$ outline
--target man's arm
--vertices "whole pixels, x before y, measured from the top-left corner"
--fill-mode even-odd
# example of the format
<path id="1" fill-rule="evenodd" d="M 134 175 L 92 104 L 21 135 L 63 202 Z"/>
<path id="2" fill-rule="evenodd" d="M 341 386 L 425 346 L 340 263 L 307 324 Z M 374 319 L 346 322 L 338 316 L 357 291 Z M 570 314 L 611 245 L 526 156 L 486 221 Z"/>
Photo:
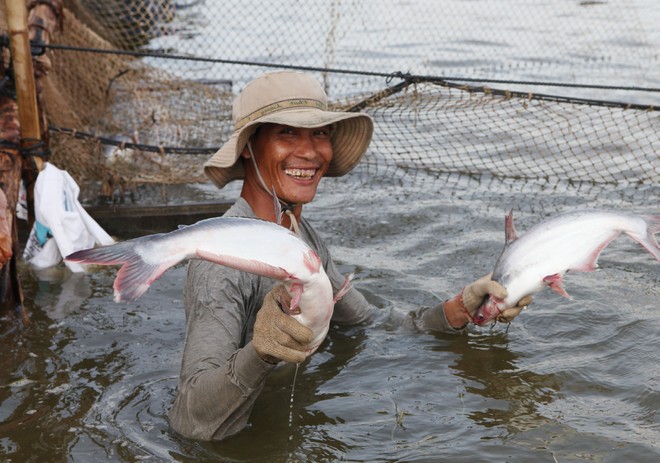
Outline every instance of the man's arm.
<path id="1" fill-rule="evenodd" d="M 249 322 L 250 312 L 261 305 L 261 297 L 255 297 L 252 305 L 246 306 L 239 286 L 254 285 L 256 280 L 245 274 L 203 261 L 192 261 L 189 265 L 184 298 L 186 313 L 186 337 L 177 396 L 168 416 L 174 430 L 186 437 L 204 440 L 218 440 L 237 432 L 246 426 L 254 402 L 262 389 L 268 374 L 275 366 L 259 358 L 250 340 L 241 348 L 245 324 Z"/>
<path id="2" fill-rule="evenodd" d="M 431 307 L 423 307 L 409 313 L 408 317 L 417 329 L 444 332 L 461 332 L 467 323 L 464 319 L 463 312 L 457 311 L 450 307 L 445 311 L 444 303 Z M 374 308 L 357 289 L 351 288 L 345 296 L 335 304 L 332 321 L 342 324 L 356 324 L 366 322 L 374 318 Z M 336 293 L 346 279 L 337 267 L 324 244 L 319 240 L 319 247 L 322 255 L 327 256 L 326 272 Z"/>
<path id="3" fill-rule="evenodd" d="M 491 273 L 462 288 L 456 296 L 442 303 L 430 308 L 423 308 L 415 312 L 412 317 L 416 326 L 421 329 L 439 331 L 451 331 L 460 332 L 472 321 L 475 314 L 485 297 L 492 294 L 502 299 L 508 294 L 505 288 L 491 279 Z M 528 305 L 532 302 L 532 296 L 527 296 L 518 301 L 516 306 L 504 311 L 497 320 L 509 323 Z"/>

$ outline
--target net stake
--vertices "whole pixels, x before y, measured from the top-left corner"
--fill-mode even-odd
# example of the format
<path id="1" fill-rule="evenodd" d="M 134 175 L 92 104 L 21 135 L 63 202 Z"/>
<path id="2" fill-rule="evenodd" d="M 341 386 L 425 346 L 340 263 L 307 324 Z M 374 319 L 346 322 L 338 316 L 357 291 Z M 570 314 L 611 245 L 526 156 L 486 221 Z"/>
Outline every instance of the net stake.
<path id="1" fill-rule="evenodd" d="M 25 0 L 6 0 L 7 18 L 13 67 L 17 98 L 22 148 L 28 148 L 35 143 L 41 141 L 41 135 L 35 83 L 27 24 L 27 12 Z M 42 169 L 43 161 L 40 157 L 34 156 L 33 158 L 38 170 Z"/>

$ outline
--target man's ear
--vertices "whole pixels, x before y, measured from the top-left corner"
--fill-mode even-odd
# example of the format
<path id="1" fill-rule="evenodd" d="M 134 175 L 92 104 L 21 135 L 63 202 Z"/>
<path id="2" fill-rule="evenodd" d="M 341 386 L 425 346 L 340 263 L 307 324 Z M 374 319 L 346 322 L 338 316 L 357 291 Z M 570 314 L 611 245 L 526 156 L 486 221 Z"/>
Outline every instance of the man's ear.
<path id="1" fill-rule="evenodd" d="M 246 145 L 243 149 L 241 153 L 241 157 L 245 159 L 249 159 L 250 157 L 250 153 Z"/>

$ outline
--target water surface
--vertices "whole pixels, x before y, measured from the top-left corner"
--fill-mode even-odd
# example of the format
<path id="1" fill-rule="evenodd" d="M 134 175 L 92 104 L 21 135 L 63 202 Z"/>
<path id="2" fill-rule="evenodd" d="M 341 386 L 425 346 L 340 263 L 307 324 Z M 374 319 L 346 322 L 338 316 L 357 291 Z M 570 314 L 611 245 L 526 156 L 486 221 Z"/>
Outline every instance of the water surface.
<path id="1" fill-rule="evenodd" d="M 569 274 L 565 282 L 571 301 L 547 290 L 512 325 L 470 329 L 467 335 L 421 333 L 400 323 L 408 311 L 450 296 L 466 283 L 491 270 L 503 243 L 504 213 L 513 206 L 520 233 L 546 215 L 573 208 L 597 206 L 651 213 L 657 205 L 657 190 L 618 192 L 615 199 L 572 190 L 545 192 L 539 185 L 523 187 L 450 176 L 443 178 L 416 178 L 414 184 L 357 185 L 349 180 L 326 180 L 317 201 L 305 211 L 328 241 L 344 272 L 355 271 L 355 284 L 383 314 L 376 322 L 364 327 L 333 327 L 320 350 L 299 368 L 289 426 L 289 404 L 295 367 L 283 364 L 269 378 L 245 431 L 221 443 L 201 443 L 181 438 L 169 429 L 165 415 L 174 398 L 184 333 L 181 295 L 184 265 L 167 272 L 140 300 L 129 304 L 112 302 L 113 268 L 76 276 L 63 269 L 37 274 L 25 267 L 22 272 L 31 325 L 23 330 L 7 319 L 2 322 L 2 350 L 0 454 L 9 461 L 463 461 L 618 461 L 655 462 L 660 455 L 659 382 L 660 276 L 657 262 L 638 245 L 623 236 L 604 250 L 598 272 Z"/>
<path id="2" fill-rule="evenodd" d="M 569 274 L 565 286 L 572 300 L 545 290 L 512 325 L 470 329 L 464 336 L 413 331 L 402 322 L 410 310 L 451 297 L 463 286 L 491 270 L 504 243 L 504 215 L 513 208 L 519 233 L 549 215 L 578 208 L 605 208 L 657 215 L 660 193 L 657 170 L 647 169 L 644 184 L 634 184 L 641 173 L 616 167 L 614 176 L 627 182 L 581 182 L 570 176 L 552 181 L 438 173 L 436 164 L 420 168 L 404 163 L 381 164 L 380 146 L 404 153 L 427 141 L 381 133 L 364 163 L 344 179 L 325 179 L 315 202 L 304 209 L 346 272 L 356 272 L 354 283 L 381 312 L 379 319 L 363 327 L 333 327 L 322 347 L 298 370 L 292 409 L 289 405 L 295 368 L 285 364 L 274 371 L 255 407 L 248 429 L 221 443 L 202 443 L 181 438 L 169 429 L 165 416 L 175 396 L 185 325 L 182 304 L 183 264 L 167 272 L 138 302 L 117 304 L 111 299 L 115 269 L 105 268 L 78 276 L 60 268 L 37 272 L 25 266 L 20 268 L 30 325 L 22 328 L 11 314 L 0 320 L 0 460 L 12 462 L 168 461 L 277 462 L 294 461 L 405 462 L 572 462 L 657 462 L 660 457 L 660 365 L 660 272 L 658 263 L 637 244 L 623 236 L 604 250 L 598 272 Z M 436 75 L 457 75 L 657 86 L 657 26 L 657 6 L 650 0 L 615 2 L 512 2 L 489 15 L 485 2 L 448 1 L 439 21 L 401 1 L 392 12 L 370 1 L 329 2 L 340 7 L 336 21 L 327 22 L 327 10 L 305 10 L 307 24 L 323 21 L 324 26 L 312 30 L 307 49 L 290 42 L 302 36 L 284 33 L 298 17 L 282 13 L 301 2 L 289 2 L 274 16 L 262 2 L 222 2 L 224 15 L 214 22 L 191 10 L 193 32 L 154 40 L 153 47 L 189 53 L 206 46 L 204 55 L 347 68 L 392 72 L 400 70 Z M 185 76 L 234 79 L 235 89 L 260 69 L 186 64 Z M 531 150 L 524 160 L 542 171 L 549 161 L 571 166 L 559 131 L 548 135 L 546 154 Z M 474 136 L 489 147 L 486 154 L 510 152 L 501 133 L 484 140 L 477 111 L 472 126 L 459 121 L 448 131 L 458 138 Z M 483 160 L 466 146 L 442 139 L 429 145 L 441 159 L 445 149 L 466 163 L 452 167 L 458 173 Z M 609 167 L 639 154 L 624 149 L 587 159 L 589 168 L 609 173 Z M 192 200 L 233 200 L 239 191 L 235 184 L 220 192 L 204 184 Z M 502 132 L 527 129 L 501 116 Z M 636 94 L 632 101 L 657 102 L 657 94 Z M 251 22 L 236 22 L 236 13 L 252 12 Z M 520 161 L 514 157 L 497 167 L 515 168 Z M 448 5 L 466 7 L 471 14 L 459 14 Z M 612 10 L 622 13 L 620 22 L 610 22 Z M 215 55 L 209 40 L 226 48 Z M 280 35 L 250 33 L 256 28 Z M 557 43 L 569 31 L 574 39 Z M 383 89 L 382 78 L 369 84 Z M 327 28 L 336 25 L 334 42 Z M 612 99 L 631 97 L 607 92 Z M 573 160 L 574 175 L 583 173 Z M 378 10 L 386 19 L 372 20 Z M 426 7 L 437 2 L 414 2 Z"/>

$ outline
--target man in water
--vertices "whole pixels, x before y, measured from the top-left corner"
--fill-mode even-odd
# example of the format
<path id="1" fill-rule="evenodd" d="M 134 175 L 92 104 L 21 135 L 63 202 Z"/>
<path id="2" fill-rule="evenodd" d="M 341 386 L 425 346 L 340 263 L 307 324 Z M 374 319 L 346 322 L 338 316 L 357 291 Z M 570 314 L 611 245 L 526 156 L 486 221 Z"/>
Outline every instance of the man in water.
<path id="1" fill-rule="evenodd" d="M 277 221 L 273 196 L 274 191 L 285 213 L 281 225 L 294 229 L 319 256 L 336 293 L 346 281 L 337 268 L 325 243 L 302 215 L 303 205 L 312 201 L 323 176 L 343 176 L 356 165 L 368 148 L 373 133 L 373 122 L 367 114 L 327 111 L 327 94 L 313 76 L 297 72 L 279 71 L 262 75 L 249 83 L 237 97 L 233 106 L 234 133 L 205 165 L 205 172 L 220 189 L 234 179 L 243 179 L 241 195 L 224 216 L 254 217 L 273 222 Z M 282 311 L 280 303 L 289 296 L 283 286 L 268 278 L 235 270 L 203 260 L 191 260 L 183 293 L 186 315 L 186 337 L 177 395 L 169 416 L 171 426 L 183 436 L 203 440 L 219 440 L 236 433 L 246 426 L 253 405 L 269 374 L 280 361 L 298 363 L 305 361 L 307 346 L 312 340 L 312 331 Z M 504 298 L 507 290 L 486 276 L 467 286 L 455 297 L 433 307 L 421 308 L 409 314 L 411 322 L 421 330 L 460 332 L 465 329 L 484 297 L 489 294 Z M 332 324 L 357 324 L 369 321 L 376 311 L 355 288 L 351 288 L 335 305 Z M 512 320 L 532 299 L 526 298 L 500 316 L 502 320 Z"/>

